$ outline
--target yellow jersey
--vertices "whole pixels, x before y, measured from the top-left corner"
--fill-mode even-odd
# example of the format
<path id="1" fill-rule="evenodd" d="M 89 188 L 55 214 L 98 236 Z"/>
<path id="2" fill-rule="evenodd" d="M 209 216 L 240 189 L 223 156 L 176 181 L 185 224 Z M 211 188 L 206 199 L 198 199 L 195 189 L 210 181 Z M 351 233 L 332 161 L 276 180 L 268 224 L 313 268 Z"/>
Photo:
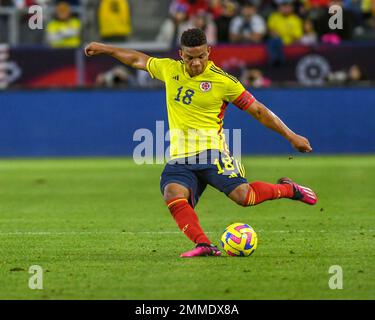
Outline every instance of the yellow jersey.
<path id="1" fill-rule="evenodd" d="M 147 63 L 147 69 L 151 77 L 161 80 L 165 83 L 166 91 L 166 100 L 169 126 L 170 156 L 171 160 L 193 156 L 203 151 L 211 149 L 222 151 L 226 149 L 225 137 L 223 133 L 223 121 L 225 109 L 229 103 L 234 101 L 245 92 L 247 92 L 238 79 L 219 68 L 210 60 L 207 66 L 203 73 L 193 77 L 189 75 L 182 60 L 175 60 L 167 58 L 157 58 L 151 57 Z"/>
<path id="2" fill-rule="evenodd" d="M 81 23 L 79 19 L 73 17 L 66 21 L 53 20 L 48 23 L 47 28 L 47 35 L 50 45 L 54 48 L 75 48 L 80 46 L 81 42 L 80 36 L 81 28 Z"/>
<path id="3" fill-rule="evenodd" d="M 299 40 L 303 35 L 303 22 L 301 18 L 294 14 L 287 16 L 283 16 L 280 12 L 275 12 L 270 15 L 268 22 L 268 26 L 270 30 L 277 33 L 280 37 L 284 45 L 289 45 Z"/>
<path id="4" fill-rule="evenodd" d="M 128 36 L 132 31 L 131 19 L 131 15 L 129 6 L 128 1 L 122 0 L 101 0 L 98 11 L 98 16 L 99 32 L 101 37 L 124 36 Z"/>

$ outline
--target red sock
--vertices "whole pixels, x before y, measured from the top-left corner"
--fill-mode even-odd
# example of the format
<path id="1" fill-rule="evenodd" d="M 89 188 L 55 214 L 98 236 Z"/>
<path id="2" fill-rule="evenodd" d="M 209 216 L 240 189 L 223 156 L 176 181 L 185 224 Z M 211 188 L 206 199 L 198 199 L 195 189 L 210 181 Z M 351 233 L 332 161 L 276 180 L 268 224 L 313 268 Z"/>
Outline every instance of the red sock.
<path id="1" fill-rule="evenodd" d="M 247 200 L 248 205 L 256 205 L 267 200 L 270 200 L 284 198 L 292 198 L 294 193 L 292 185 L 286 184 L 271 184 L 263 182 L 257 181 L 250 184 L 250 188 L 247 196 L 248 202 Z"/>
<path id="2" fill-rule="evenodd" d="M 199 223 L 198 217 L 193 208 L 189 204 L 187 199 L 181 198 L 174 198 L 167 202 L 167 205 L 172 215 L 181 231 L 192 241 L 195 243 L 204 243 L 211 244 L 211 242 L 205 234 Z"/>

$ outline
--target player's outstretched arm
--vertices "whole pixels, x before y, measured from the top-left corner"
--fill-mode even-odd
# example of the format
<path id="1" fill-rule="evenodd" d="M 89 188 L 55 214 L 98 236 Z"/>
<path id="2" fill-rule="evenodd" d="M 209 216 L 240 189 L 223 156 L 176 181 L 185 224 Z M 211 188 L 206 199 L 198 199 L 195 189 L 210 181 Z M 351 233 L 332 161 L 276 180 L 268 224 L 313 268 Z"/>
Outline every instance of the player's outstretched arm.
<path id="1" fill-rule="evenodd" d="M 108 55 L 113 57 L 117 59 L 126 65 L 136 69 L 147 70 L 147 62 L 150 56 L 138 51 L 130 49 L 120 48 L 105 44 L 96 42 L 92 42 L 87 46 L 85 48 L 85 52 L 86 56 L 90 57 L 102 54 Z"/>
<path id="2" fill-rule="evenodd" d="M 275 115 L 274 113 L 261 103 L 259 101 L 255 101 L 245 110 L 261 123 L 265 126 L 277 132 L 286 138 L 292 145 L 295 149 L 301 152 L 311 152 L 312 150 L 309 142 L 306 138 L 295 133 L 291 130 L 282 122 L 280 118 Z"/>

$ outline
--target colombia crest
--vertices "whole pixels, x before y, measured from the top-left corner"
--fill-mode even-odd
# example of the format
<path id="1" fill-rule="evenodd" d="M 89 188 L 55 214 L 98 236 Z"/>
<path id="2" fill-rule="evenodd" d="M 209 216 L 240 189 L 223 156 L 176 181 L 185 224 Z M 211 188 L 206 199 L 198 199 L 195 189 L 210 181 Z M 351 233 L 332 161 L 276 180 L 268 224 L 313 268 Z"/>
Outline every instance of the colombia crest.
<path id="1" fill-rule="evenodd" d="M 203 92 L 207 92 L 207 91 L 211 90 L 212 86 L 211 82 L 201 82 L 200 84 L 200 88 Z"/>

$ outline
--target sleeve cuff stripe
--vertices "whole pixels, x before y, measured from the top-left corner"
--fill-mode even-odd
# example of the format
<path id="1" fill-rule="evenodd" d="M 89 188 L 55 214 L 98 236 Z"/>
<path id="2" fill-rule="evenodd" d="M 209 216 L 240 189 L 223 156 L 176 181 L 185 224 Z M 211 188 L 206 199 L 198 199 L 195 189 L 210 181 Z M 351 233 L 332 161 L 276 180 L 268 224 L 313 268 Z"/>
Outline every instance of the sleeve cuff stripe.
<path id="1" fill-rule="evenodd" d="M 155 77 L 151 71 L 150 69 L 150 65 L 152 61 L 154 58 L 152 57 L 150 57 L 147 62 L 146 67 L 148 72 L 152 78 L 156 78 Z"/>

